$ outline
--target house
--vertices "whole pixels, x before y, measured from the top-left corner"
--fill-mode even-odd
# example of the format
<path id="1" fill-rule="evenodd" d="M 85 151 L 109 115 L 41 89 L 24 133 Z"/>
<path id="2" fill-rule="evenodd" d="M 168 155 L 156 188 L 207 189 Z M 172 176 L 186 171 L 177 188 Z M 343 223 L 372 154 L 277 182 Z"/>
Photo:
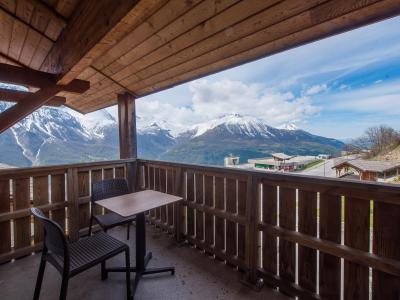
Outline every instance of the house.
<path id="1" fill-rule="evenodd" d="M 177 275 L 163 279 L 151 278 L 134 290 L 139 299 L 202 299 L 231 297 L 241 299 L 394 299 L 399 295 L 400 270 L 400 189 L 395 185 L 293 174 L 147 160 L 137 156 L 135 103 L 144 97 L 192 80 L 376 22 L 400 15 L 400 0 L 292 1 L 160 0 L 101 0 L 14 0 L 0 2 L 0 82 L 27 87 L 24 91 L 0 89 L 1 98 L 15 104 L 0 114 L 0 134 L 43 105 L 56 106 L 64 105 L 84 114 L 118 104 L 120 156 L 119 160 L 26 168 L 0 169 L 0 299 L 32 299 L 41 256 L 36 254 L 43 249 L 43 231 L 32 217 L 30 207 L 39 207 L 57 223 L 72 242 L 88 235 L 91 210 L 91 183 L 108 178 L 126 178 L 131 191 L 154 190 L 179 196 L 183 201 L 151 209 L 146 215 L 150 246 L 154 255 L 177 266 Z M 107 276 L 89 272 L 72 279 L 68 291 L 69 299 L 124 299 L 125 295 L 120 274 L 103 281 Z M 44 278 L 45 298 L 58 299 L 61 278 L 50 273 Z M 394 169 L 364 166 L 349 162 L 348 166 L 369 172 L 373 178 Z M 128 241 L 118 230 L 109 233 L 124 240 L 132 250 L 137 246 L 133 240 Z M 277 155 L 271 160 L 285 165 L 293 158 Z M 141 243 L 140 257 L 149 257 Z"/>
<path id="2" fill-rule="evenodd" d="M 290 156 L 283 153 L 274 153 L 271 158 L 249 159 L 248 162 L 250 164 L 255 168 L 285 172 L 289 172 L 296 171 L 304 169 L 306 165 L 317 160 L 316 156 Z"/>
<path id="3" fill-rule="evenodd" d="M 381 182 L 389 182 L 394 180 L 399 177 L 400 169 L 400 161 L 386 161 L 368 160 L 357 158 L 355 159 L 347 159 L 337 160 L 334 164 L 333 168 L 336 169 L 336 173 L 337 177 L 343 177 L 349 175 L 357 175 L 360 180 L 376 181 Z"/>

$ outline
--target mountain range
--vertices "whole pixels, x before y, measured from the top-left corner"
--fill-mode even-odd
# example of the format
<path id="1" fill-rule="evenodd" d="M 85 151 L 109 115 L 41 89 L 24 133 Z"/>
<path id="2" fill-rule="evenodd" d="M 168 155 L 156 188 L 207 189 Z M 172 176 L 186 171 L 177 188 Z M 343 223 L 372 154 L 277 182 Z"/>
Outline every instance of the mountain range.
<path id="1" fill-rule="evenodd" d="M 292 124 L 278 128 L 269 126 L 257 118 L 235 114 L 230 114 L 202 124 L 197 125 L 173 136 L 169 129 L 156 123 L 141 124 L 139 117 L 137 136 L 138 142 L 138 156 L 142 158 L 167 160 L 193 163 L 222 165 L 224 157 L 231 155 L 240 156 L 241 162 L 247 161 L 248 158 L 265 157 L 274 152 L 284 152 L 288 154 L 315 155 L 322 153 L 335 154 L 345 145 L 337 140 L 314 135 L 299 129 Z M 119 155 L 118 136 L 118 124 L 114 117 L 105 110 L 84 116 L 65 108 L 60 109 L 47 107 L 43 107 L 21 121 L 0 135 L 0 163 L 15 166 L 26 166 L 56 164 L 100 160 L 117 159 Z M 0 102 L 0 112 L 7 108 L 8 104 Z"/>

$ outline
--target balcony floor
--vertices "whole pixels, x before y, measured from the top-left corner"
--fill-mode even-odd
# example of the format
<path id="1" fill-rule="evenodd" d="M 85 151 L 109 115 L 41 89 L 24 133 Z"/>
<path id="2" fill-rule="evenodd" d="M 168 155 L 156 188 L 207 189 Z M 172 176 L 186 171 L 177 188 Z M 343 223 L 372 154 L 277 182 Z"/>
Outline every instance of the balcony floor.
<path id="1" fill-rule="evenodd" d="M 240 283 L 240 273 L 235 271 L 221 263 L 204 255 L 188 246 L 177 246 L 175 242 L 165 234 L 151 227 L 147 227 L 147 249 L 153 252 L 153 257 L 148 266 L 175 266 L 176 270 L 175 276 L 166 275 L 148 276 L 140 281 L 135 299 L 261 299 L 278 300 L 289 299 L 275 290 L 264 287 L 261 292 L 256 292 Z M 40 255 L 33 255 L 14 262 L 0 265 L 0 299 L 4 300 L 13 299 L 32 299 L 40 259 Z M 68 291 L 68 299 L 125 299 L 125 283 L 123 274 L 115 273 L 110 273 L 108 279 L 104 281 L 100 281 L 100 265 L 78 275 L 70 280 Z M 41 299 L 57 299 L 61 282 L 59 274 L 51 265 L 47 264 L 41 294 Z M 120 228 L 109 231 L 112 235 L 126 242 L 126 228 Z M 108 262 L 108 266 L 123 265 L 124 257 L 122 253 Z M 130 246 L 134 250 L 134 228 L 131 232 Z M 132 265 L 134 265 L 134 251 L 131 249 Z"/>

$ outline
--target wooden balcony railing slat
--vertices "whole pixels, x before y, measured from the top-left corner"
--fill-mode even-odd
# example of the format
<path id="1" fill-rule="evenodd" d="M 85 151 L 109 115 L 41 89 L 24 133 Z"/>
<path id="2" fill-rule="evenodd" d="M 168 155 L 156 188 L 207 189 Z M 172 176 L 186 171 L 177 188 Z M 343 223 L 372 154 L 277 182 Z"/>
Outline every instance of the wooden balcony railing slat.
<path id="1" fill-rule="evenodd" d="M 0 179 L 0 214 L 5 213 L 9 213 L 11 205 L 10 192 L 10 180 L 6 179 Z M 8 253 L 11 249 L 11 223 L 9 219 L 4 221 L 0 221 L 0 236 L 2 241 L 0 244 L 0 255 L 4 253 Z"/>
<path id="2" fill-rule="evenodd" d="M 61 174 L 63 175 L 52 175 L 51 178 L 51 201 L 52 203 L 56 203 L 65 202 L 66 191 L 65 180 L 65 174 Z M 65 231 L 66 229 L 66 219 L 65 208 L 60 208 L 62 209 L 56 209 L 51 211 L 52 217 L 52 219 L 58 223 Z"/>
<path id="3" fill-rule="evenodd" d="M 205 175 L 204 182 L 204 202 L 205 208 L 209 209 L 213 209 L 214 207 L 214 178 L 213 176 Z M 215 246 L 214 245 L 214 215 L 210 213 L 205 213 L 205 217 L 204 221 L 205 225 L 204 236 L 204 242 L 207 247 Z M 213 254 L 210 251 L 209 254 Z"/>
<path id="4" fill-rule="evenodd" d="M 14 248 L 17 249 L 27 247 L 31 245 L 31 216 L 20 218 L 14 221 Z M 18 210 L 30 207 L 30 178 L 22 178 L 20 179 L 13 180 L 13 191 L 14 209 Z"/>
<path id="5" fill-rule="evenodd" d="M 237 180 L 230 178 L 226 178 L 226 212 L 230 213 L 234 215 L 237 213 Z M 226 248 L 225 250 L 228 257 L 233 257 L 237 255 L 237 240 L 236 227 L 236 223 L 226 219 Z"/>
<path id="6" fill-rule="evenodd" d="M 380 256 L 400 261 L 400 228 L 399 223 L 400 209 L 400 205 L 395 205 L 377 202 L 375 202 L 373 208 L 373 253 Z M 372 281 L 373 286 L 372 293 L 372 299 L 394 299 L 399 296 L 400 278 L 396 276 L 374 269 Z"/>
<path id="7" fill-rule="evenodd" d="M 194 174 L 193 172 L 186 172 L 186 200 L 190 203 L 195 203 L 194 187 L 195 183 Z M 190 237 L 194 238 L 195 236 L 195 210 L 192 206 L 188 206 L 187 209 L 187 236 Z"/>
<path id="8" fill-rule="evenodd" d="M 370 202 L 355 198 L 345 197 L 345 206 L 344 213 L 345 215 L 344 244 L 350 247 L 362 250 L 366 252 L 369 252 L 370 228 Z M 351 262 L 345 260 L 344 267 L 344 299 L 368 299 L 369 293 L 369 272 L 368 267 Z"/>
<path id="9" fill-rule="evenodd" d="M 290 188 L 292 189 L 279 187 L 279 223 L 281 227 L 292 231 L 296 231 L 296 189 Z M 279 276 L 285 281 L 291 283 L 295 283 L 295 267 L 296 263 L 295 250 L 295 243 L 285 240 L 279 240 Z M 284 291 L 287 293 L 290 295 L 290 291 Z"/>
<path id="10" fill-rule="evenodd" d="M 318 194 L 315 192 L 311 192 L 299 190 L 298 193 L 298 231 L 305 234 L 315 237 L 317 237 L 317 198 Z M 298 250 L 298 280 L 300 286 L 314 293 L 316 292 L 317 282 L 317 254 L 316 250 L 299 245 Z"/>
<path id="11" fill-rule="evenodd" d="M 215 255 L 219 258 L 224 259 L 217 254 L 225 250 L 225 221 L 223 218 L 216 216 L 215 219 L 215 247 L 216 251 Z M 214 187 L 215 191 L 215 208 L 218 210 L 225 211 L 225 187 L 224 178 L 220 177 L 215 177 L 215 183 Z"/>
<path id="12" fill-rule="evenodd" d="M 195 176 L 195 201 L 198 206 L 203 207 L 204 207 L 204 175 L 201 173 L 196 173 Z M 204 241 L 204 210 L 197 210 L 196 208 L 195 212 L 196 216 L 196 239 L 202 242 Z"/>
<path id="13" fill-rule="evenodd" d="M 37 177 L 33 177 L 33 204 L 35 207 L 49 204 L 49 176 L 41 176 Z M 34 243 L 36 244 L 42 241 L 44 236 L 43 227 L 42 222 L 34 218 Z M 48 216 L 48 212 L 45 212 L 45 215 Z"/>
<path id="14" fill-rule="evenodd" d="M 263 184 L 262 197 L 262 219 L 264 223 L 269 224 L 273 226 L 277 225 L 277 187 L 265 184 Z M 277 239 L 275 235 L 271 235 L 267 232 L 263 231 L 262 242 L 262 266 L 264 270 L 272 274 L 277 275 Z"/>
<path id="15" fill-rule="evenodd" d="M 320 231 L 320 238 L 337 244 L 341 243 L 341 196 L 332 195 L 327 193 L 320 193 L 320 213 L 319 217 Z M 340 299 L 341 289 L 341 265 L 340 258 L 320 251 L 319 260 L 319 270 L 322 270 L 319 274 L 319 292 L 322 299 Z"/>
<path id="16" fill-rule="evenodd" d="M 90 195 L 90 171 L 78 171 L 78 190 L 79 192 L 78 197 L 85 197 Z M 85 203 L 87 204 L 79 204 L 79 228 L 81 229 L 85 228 L 89 226 L 90 210 L 90 203 Z M 77 201 L 79 202 L 78 198 Z"/>

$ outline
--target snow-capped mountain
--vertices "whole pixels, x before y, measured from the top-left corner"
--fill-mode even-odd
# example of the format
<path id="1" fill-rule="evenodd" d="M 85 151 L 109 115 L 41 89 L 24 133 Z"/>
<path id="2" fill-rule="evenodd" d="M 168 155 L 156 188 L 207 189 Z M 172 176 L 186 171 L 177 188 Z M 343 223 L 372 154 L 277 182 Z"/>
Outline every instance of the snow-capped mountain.
<path id="1" fill-rule="evenodd" d="M 237 114 L 233 114 L 224 116 L 203 124 L 198 125 L 183 133 L 178 136 L 176 145 L 166 152 L 164 156 L 166 160 L 180 161 L 185 160 L 186 162 L 212 164 L 222 164 L 224 157 L 231 155 L 240 156 L 241 162 L 246 162 L 248 158 L 266 157 L 275 152 L 283 152 L 294 155 L 317 155 L 321 153 L 325 153 L 332 154 L 336 153 L 343 147 L 343 143 L 334 139 L 317 136 L 291 126 L 283 129 L 275 128 L 266 124 L 261 120 L 256 118 Z"/>
<path id="2" fill-rule="evenodd" d="M 269 126 L 257 118 L 234 114 L 226 115 L 206 123 L 199 124 L 176 136 L 172 135 L 165 121 L 146 124 L 138 116 L 138 153 L 139 157 L 151 159 L 159 159 L 207 164 L 222 164 L 224 156 L 231 154 L 240 156 L 242 161 L 252 158 L 266 156 L 273 152 L 285 152 L 289 154 L 309 154 L 332 153 L 337 151 L 344 145 L 339 141 L 313 135 L 302 130 L 291 128 L 280 129 Z M 0 135 L 0 163 L 17 166 L 24 166 L 67 163 L 98 160 L 117 159 L 119 155 L 117 120 L 105 109 L 88 115 L 81 115 L 67 108 L 60 109 L 47 107 L 43 107 Z M 10 105 L 0 102 L 0 111 L 5 110 Z"/>
<path id="3" fill-rule="evenodd" d="M 291 130 L 299 130 L 298 126 L 292 123 L 286 123 L 288 124 L 284 124 L 277 127 L 278 129 Z"/>
<path id="4" fill-rule="evenodd" d="M 189 132 L 193 132 L 192 138 L 198 137 L 218 127 L 223 126 L 226 130 L 232 134 L 237 134 L 245 136 L 253 137 L 260 136 L 270 136 L 271 132 L 270 131 L 271 127 L 267 125 L 261 120 L 254 117 L 248 116 L 243 116 L 239 114 L 229 114 L 205 123 L 194 126 Z"/>
<path id="5" fill-rule="evenodd" d="M 23 166 L 76 162 L 88 160 L 107 159 L 113 159 L 118 157 L 118 138 L 116 120 L 109 114 L 105 111 L 100 112 L 104 115 L 98 119 L 102 121 L 94 125 L 91 124 L 89 119 L 84 120 L 71 113 L 70 109 L 64 108 L 60 109 L 48 107 L 43 107 L 22 120 L 2 134 L 0 136 L 0 143 L 2 150 L 0 154 L 0 162 L 7 163 L 12 165 Z M 10 104 L 0 103 L 0 111 L 6 110 Z"/>

